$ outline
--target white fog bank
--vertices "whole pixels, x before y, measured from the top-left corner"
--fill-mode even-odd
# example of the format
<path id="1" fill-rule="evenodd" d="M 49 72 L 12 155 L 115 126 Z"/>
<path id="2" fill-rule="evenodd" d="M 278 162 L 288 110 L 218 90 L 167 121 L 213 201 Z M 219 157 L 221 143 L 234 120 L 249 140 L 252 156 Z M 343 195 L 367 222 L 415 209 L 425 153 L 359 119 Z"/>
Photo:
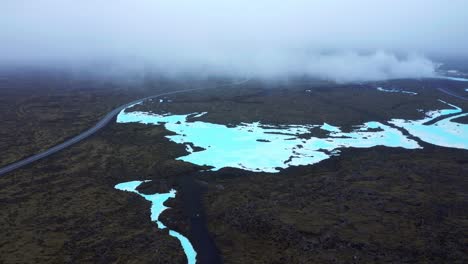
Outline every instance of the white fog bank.
<path id="1" fill-rule="evenodd" d="M 86 67 L 92 71 L 96 65 L 101 65 L 101 71 L 118 69 L 120 75 L 133 71 L 153 71 L 166 74 L 191 74 L 235 76 L 248 74 L 252 77 L 267 78 L 287 78 L 291 76 L 307 76 L 342 82 L 410 78 L 433 77 L 435 64 L 426 58 L 432 55 L 468 56 L 468 2 L 464 0 L 443 1 L 439 0 L 384 0 L 380 1 L 362 0 L 349 1 L 345 0 L 311 1 L 248 0 L 229 1 L 201 0 L 197 1 L 179 0 L 169 1 L 151 0 L 85 0 L 81 1 L 63 0 L 5 0 L 0 6 L 0 66 L 29 65 L 44 67 Z"/>

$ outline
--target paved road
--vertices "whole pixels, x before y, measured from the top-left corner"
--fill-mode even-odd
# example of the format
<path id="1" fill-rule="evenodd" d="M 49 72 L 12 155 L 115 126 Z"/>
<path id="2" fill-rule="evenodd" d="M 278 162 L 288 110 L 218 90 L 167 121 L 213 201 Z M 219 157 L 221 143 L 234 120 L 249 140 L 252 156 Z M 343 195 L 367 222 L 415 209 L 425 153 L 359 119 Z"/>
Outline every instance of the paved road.
<path id="1" fill-rule="evenodd" d="M 51 155 L 70 146 L 83 140 L 94 134 L 98 131 L 106 126 L 114 117 L 118 115 L 120 111 L 130 106 L 144 101 L 150 99 L 152 99 L 164 96 L 195 91 L 202 90 L 219 88 L 229 86 L 234 86 L 243 84 L 249 81 L 249 79 L 244 80 L 232 83 L 220 85 L 210 88 L 200 88 L 181 90 L 163 93 L 139 99 L 118 107 L 110 112 L 99 121 L 96 125 L 91 128 L 72 138 L 62 143 L 44 151 L 19 161 L 10 164 L 0 169 L 0 176 L 30 164 L 38 160 L 42 159 Z"/>

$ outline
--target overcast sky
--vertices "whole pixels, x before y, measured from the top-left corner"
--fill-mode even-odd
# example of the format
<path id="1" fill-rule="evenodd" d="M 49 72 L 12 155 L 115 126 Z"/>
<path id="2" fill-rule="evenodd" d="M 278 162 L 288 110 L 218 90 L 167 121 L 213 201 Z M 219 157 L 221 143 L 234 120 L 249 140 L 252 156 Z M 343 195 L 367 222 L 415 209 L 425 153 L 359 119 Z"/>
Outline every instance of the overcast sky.
<path id="1" fill-rule="evenodd" d="M 468 56 L 468 0 L 292 0 L 288 1 L 266 0 L 165 0 L 2 0 L 0 4 L 0 61 L 4 64 L 35 62 L 43 67 L 54 62 L 81 65 L 93 62 L 110 61 L 120 65 L 150 65 L 159 71 L 173 72 L 202 71 L 221 74 L 251 74 L 266 77 L 305 74 L 342 81 L 368 79 L 379 79 L 430 75 L 435 66 L 426 58 L 435 55 Z"/>

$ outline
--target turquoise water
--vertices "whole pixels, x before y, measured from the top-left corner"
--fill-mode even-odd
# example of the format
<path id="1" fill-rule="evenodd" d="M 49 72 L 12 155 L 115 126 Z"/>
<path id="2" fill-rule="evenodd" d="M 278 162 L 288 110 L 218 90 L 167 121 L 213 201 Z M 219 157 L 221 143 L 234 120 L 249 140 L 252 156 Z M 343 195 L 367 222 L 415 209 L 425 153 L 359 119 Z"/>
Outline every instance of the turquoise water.
<path id="1" fill-rule="evenodd" d="M 398 129 L 382 123 L 373 121 L 355 126 L 353 132 L 341 132 L 340 128 L 326 123 L 322 125 L 289 125 L 280 127 L 258 123 L 242 123 L 235 127 L 228 127 L 224 125 L 198 121 L 196 119 L 208 113 L 194 113 L 183 115 L 173 115 L 169 114 L 161 115 L 143 112 L 122 112 L 117 116 L 117 122 L 122 123 L 136 122 L 145 124 L 162 125 L 177 135 L 166 136 L 173 142 L 186 145 L 188 154 L 177 159 L 196 164 L 212 166 L 211 170 L 218 170 L 225 167 L 233 167 L 251 171 L 276 172 L 283 168 L 294 166 L 313 164 L 339 154 L 340 149 L 349 147 L 360 148 L 368 148 L 376 146 L 399 147 L 409 149 L 416 149 L 421 148 L 417 142 L 407 137 Z M 401 120 L 397 118 L 388 122 L 399 127 L 426 142 L 441 146 L 468 149 L 467 125 L 451 122 L 458 116 L 440 121 L 430 126 L 423 124 L 435 118 L 445 115 L 458 113 L 462 111 L 459 107 L 440 101 L 452 108 L 432 111 L 428 111 L 425 118 L 421 120 Z M 312 137 L 303 138 L 305 134 L 309 134 L 312 129 L 321 129 L 328 132 L 328 136 L 324 138 Z M 204 149 L 200 151 L 194 151 L 190 144 Z"/>
<path id="2" fill-rule="evenodd" d="M 195 113 L 184 115 L 159 115 L 141 112 L 121 112 L 116 121 L 122 123 L 137 122 L 147 124 L 162 125 L 177 135 L 167 136 L 171 141 L 181 144 L 186 144 L 189 154 L 177 159 L 196 164 L 212 166 L 212 170 L 218 170 L 225 167 L 233 167 L 253 171 L 278 172 L 280 168 L 294 166 L 314 164 L 339 153 L 338 149 L 347 147 L 365 148 L 377 146 L 400 147 L 410 149 L 420 148 L 417 142 L 404 136 L 400 130 L 378 122 L 369 122 L 356 127 L 354 131 L 347 133 L 342 132 L 338 127 L 329 124 L 317 125 L 295 125 L 276 127 L 259 123 L 242 123 L 235 127 L 228 127 L 224 125 L 196 121 L 196 118 L 207 113 Z M 327 138 L 319 138 L 315 137 L 305 138 L 299 136 L 310 133 L 312 128 L 319 128 L 330 133 Z M 188 143 L 205 150 L 194 152 Z M 380 129 L 377 131 L 369 131 L 369 128 Z"/>
<path id="3" fill-rule="evenodd" d="M 467 78 L 455 77 L 444 77 L 446 76 L 440 78 L 445 79 L 446 79 L 454 81 L 467 82 L 468 82 L 468 79 Z"/>
<path id="4" fill-rule="evenodd" d="M 141 196 L 147 200 L 151 202 L 151 221 L 156 222 L 159 229 L 165 229 L 166 227 L 163 223 L 158 220 L 159 216 L 162 212 L 168 208 L 163 204 L 169 199 L 175 197 L 176 193 L 174 189 L 167 193 L 158 193 L 149 195 L 143 194 L 137 191 L 136 188 L 144 182 L 148 181 L 131 181 L 122 183 L 116 185 L 115 188 L 122 191 L 132 192 L 137 194 Z M 173 236 L 179 240 L 188 260 L 188 264 L 196 264 L 196 256 L 197 254 L 189 240 L 178 232 L 169 229 L 169 235 Z"/>
<path id="5" fill-rule="evenodd" d="M 195 264 L 196 262 L 196 256 L 197 254 L 189 240 L 185 237 L 176 231 L 170 230 L 168 234 L 172 236 L 178 238 L 187 257 L 188 261 L 187 263 L 190 264 Z"/>
<path id="6" fill-rule="evenodd" d="M 224 125 L 197 121 L 197 119 L 209 113 L 194 113 L 183 115 L 173 115 L 169 114 L 161 115 L 144 112 L 128 112 L 122 111 L 117 118 L 117 123 L 130 123 L 134 122 L 152 125 L 164 125 L 166 129 L 176 133 L 166 138 L 176 143 L 185 145 L 188 154 L 177 159 L 200 165 L 212 166 L 211 170 L 218 170 L 225 167 L 233 167 L 252 171 L 277 172 L 282 168 L 293 166 L 310 165 L 340 154 L 340 149 L 349 147 L 360 148 L 368 148 L 376 146 L 398 147 L 409 149 L 416 149 L 423 148 L 415 141 L 407 137 L 398 129 L 379 122 L 371 121 L 354 127 L 351 132 L 343 132 L 339 127 L 326 123 L 319 125 L 296 125 L 274 126 L 257 122 L 253 123 L 242 123 L 235 127 L 228 127 Z M 450 108 L 430 111 L 425 112 L 426 117 L 419 120 L 391 119 L 388 123 L 405 130 L 412 135 L 426 142 L 440 146 L 455 148 L 468 149 L 468 125 L 452 122 L 457 118 L 468 115 L 468 113 L 463 114 L 459 107 L 440 100 L 444 104 Z M 160 214 L 168 208 L 162 204 L 169 199 L 175 197 L 177 191 L 173 190 L 167 193 L 147 195 L 139 193 L 136 189 L 143 181 L 133 181 L 117 184 L 115 188 L 124 191 L 134 192 L 152 203 L 151 210 L 151 221 L 156 222 L 159 228 L 163 229 L 167 227 L 158 220 Z M 195 263 L 197 254 L 188 239 L 176 231 L 170 230 L 169 234 L 179 240 L 187 257 L 189 264 Z M 326 138 L 309 137 L 312 129 L 320 129 L 327 132 Z M 454 114 L 454 116 L 440 120 L 431 125 L 424 124 L 442 116 Z M 204 149 L 200 151 L 194 151 L 192 145 Z"/>
<path id="7" fill-rule="evenodd" d="M 330 125 L 326 123 L 324 123 L 320 128 L 323 130 L 331 132 L 337 132 L 335 133 L 341 132 L 340 128 L 335 126 Z"/>
<path id="8" fill-rule="evenodd" d="M 401 93 L 413 95 L 417 95 L 419 93 L 408 91 L 396 89 L 385 89 L 381 87 L 378 87 L 377 90 L 382 92 L 397 93 Z"/>
<path id="9" fill-rule="evenodd" d="M 448 109 L 426 112 L 426 118 L 419 120 L 410 120 L 394 119 L 389 122 L 404 129 L 414 136 L 415 136 L 428 143 L 440 146 L 453 148 L 468 149 L 468 125 L 457 123 L 452 121 L 460 117 L 467 116 L 468 114 L 462 114 L 462 109 L 454 105 L 452 105 L 440 100 L 443 103 L 454 108 L 455 109 Z M 429 122 L 443 115 L 455 114 L 460 113 L 459 115 L 451 116 L 453 117 L 443 119 L 431 125 L 424 125 L 424 123 Z"/>

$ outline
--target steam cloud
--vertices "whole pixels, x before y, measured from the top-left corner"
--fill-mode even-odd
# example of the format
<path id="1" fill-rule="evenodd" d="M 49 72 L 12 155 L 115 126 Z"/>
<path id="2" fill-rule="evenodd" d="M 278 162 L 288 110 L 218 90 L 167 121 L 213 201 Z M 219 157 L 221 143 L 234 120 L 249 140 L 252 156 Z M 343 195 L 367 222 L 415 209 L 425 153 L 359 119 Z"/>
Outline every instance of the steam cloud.
<path id="1" fill-rule="evenodd" d="M 298 0 L 294 1 L 264 0 L 249 1 L 181 0 L 162 1 L 155 0 L 5 0 L 0 4 L 0 64 L 4 66 L 19 65 L 33 65 L 41 67 L 64 67 L 93 69 L 99 63 L 105 63 L 121 73 L 136 71 L 153 71 L 170 75 L 189 74 L 234 76 L 248 75 L 261 78 L 287 78 L 293 76 L 312 76 L 342 82 L 405 78 L 429 77 L 434 75 L 435 65 L 426 55 L 468 56 L 468 2 L 464 0 L 453 0 L 449 2 L 441 0 L 351 0 Z"/>

